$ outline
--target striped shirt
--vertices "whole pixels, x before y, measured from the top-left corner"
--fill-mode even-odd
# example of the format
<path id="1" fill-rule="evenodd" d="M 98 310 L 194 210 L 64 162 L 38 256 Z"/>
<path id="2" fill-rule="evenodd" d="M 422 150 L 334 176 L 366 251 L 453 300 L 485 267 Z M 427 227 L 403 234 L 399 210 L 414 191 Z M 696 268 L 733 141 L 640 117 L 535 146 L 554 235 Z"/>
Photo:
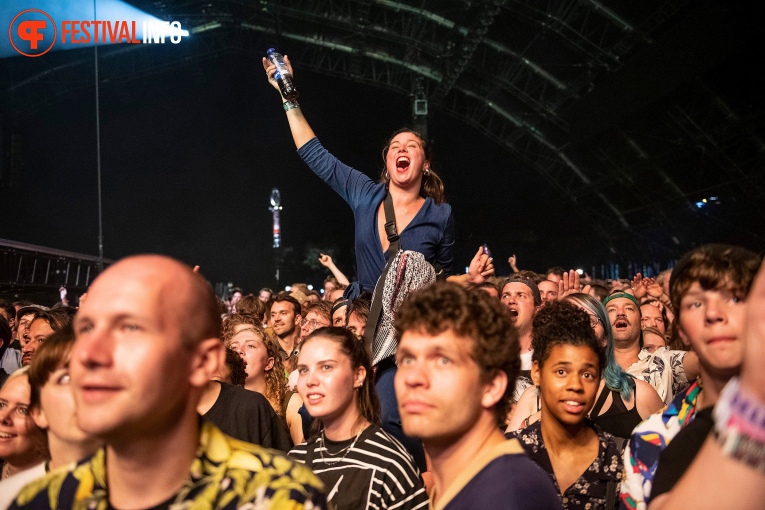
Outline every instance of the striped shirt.
<path id="1" fill-rule="evenodd" d="M 308 442 L 297 445 L 288 455 L 297 461 L 306 464 L 324 483 L 329 499 L 337 509 L 393 509 L 400 510 L 428 508 L 429 500 L 417 468 L 411 456 L 405 449 L 402 444 L 375 424 L 363 431 L 354 445 L 354 438 L 343 442 L 323 441 L 321 435 L 311 437 Z"/>

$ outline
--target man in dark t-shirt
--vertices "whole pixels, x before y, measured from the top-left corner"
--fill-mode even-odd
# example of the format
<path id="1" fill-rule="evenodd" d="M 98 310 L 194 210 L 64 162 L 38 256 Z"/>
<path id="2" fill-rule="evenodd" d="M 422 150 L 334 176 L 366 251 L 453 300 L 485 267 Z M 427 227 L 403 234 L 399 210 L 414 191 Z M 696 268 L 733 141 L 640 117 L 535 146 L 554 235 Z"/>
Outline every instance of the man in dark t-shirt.
<path id="1" fill-rule="evenodd" d="M 434 482 L 430 492 L 432 508 L 453 510 L 473 508 L 520 510 L 552 510 L 561 508 L 555 488 L 549 477 L 526 454 L 517 440 L 506 440 L 499 428 L 504 421 L 520 363 L 518 337 L 508 310 L 494 298 L 482 291 L 469 291 L 455 284 L 437 282 L 412 294 L 396 312 L 395 327 L 400 339 L 396 356 L 397 370 L 395 385 L 403 429 L 407 435 L 421 440 L 430 460 Z"/>

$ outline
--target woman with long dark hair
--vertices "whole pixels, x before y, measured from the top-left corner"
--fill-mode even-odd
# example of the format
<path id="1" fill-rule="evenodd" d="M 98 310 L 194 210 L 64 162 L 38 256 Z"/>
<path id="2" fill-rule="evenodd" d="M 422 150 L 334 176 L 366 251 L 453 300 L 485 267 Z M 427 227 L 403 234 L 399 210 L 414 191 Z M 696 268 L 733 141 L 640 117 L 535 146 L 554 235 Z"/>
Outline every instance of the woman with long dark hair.
<path id="1" fill-rule="evenodd" d="M 344 164 L 323 148 L 303 114 L 299 103 L 282 98 L 283 104 L 298 153 L 313 171 L 336 191 L 353 209 L 355 220 L 355 241 L 358 276 L 358 282 L 351 283 L 345 295 L 353 300 L 361 291 L 372 291 L 386 263 L 386 251 L 389 246 L 385 228 L 385 215 L 382 204 L 388 193 L 392 199 L 396 226 L 402 249 L 421 252 L 427 261 L 443 271 L 444 276 L 452 276 L 454 235 L 454 223 L 450 205 L 445 202 L 443 182 L 432 167 L 430 147 L 424 137 L 412 129 L 404 128 L 395 132 L 383 149 L 384 168 L 377 183 L 363 173 Z M 458 282 L 480 283 L 493 272 L 491 257 L 479 250 L 472 262 L 468 274 L 452 277 Z M 277 67 L 264 58 L 263 65 L 270 83 L 278 92 L 279 86 L 274 76 Z M 290 61 L 285 55 L 285 63 L 292 72 Z"/>
<path id="2" fill-rule="evenodd" d="M 314 418 L 311 435 L 306 442 L 296 446 L 289 455 L 306 464 L 324 482 L 329 499 L 339 509 L 386 508 L 396 504 L 400 509 L 427 508 L 428 500 L 422 480 L 411 456 L 399 442 L 380 428 L 380 410 L 372 379 L 372 369 L 369 355 L 363 344 L 347 328 L 325 327 L 316 330 L 303 340 L 298 358 L 298 390 L 310 415 Z"/>

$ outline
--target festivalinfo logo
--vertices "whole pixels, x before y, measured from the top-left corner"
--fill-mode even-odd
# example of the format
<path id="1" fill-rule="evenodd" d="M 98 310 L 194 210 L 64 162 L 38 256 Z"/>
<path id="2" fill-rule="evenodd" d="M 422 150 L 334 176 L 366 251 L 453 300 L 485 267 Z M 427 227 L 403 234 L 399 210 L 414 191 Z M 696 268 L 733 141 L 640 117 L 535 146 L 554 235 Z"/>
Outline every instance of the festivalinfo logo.
<path id="1" fill-rule="evenodd" d="M 50 15 L 40 9 L 27 9 L 20 12 L 12 19 L 8 31 L 8 36 L 13 49 L 20 54 L 27 57 L 39 57 L 50 51 L 56 43 L 70 47 L 75 45 L 138 44 L 178 44 L 189 32 L 183 29 L 179 21 L 143 20 L 145 21 L 129 20 L 61 20 L 58 25 Z"/>

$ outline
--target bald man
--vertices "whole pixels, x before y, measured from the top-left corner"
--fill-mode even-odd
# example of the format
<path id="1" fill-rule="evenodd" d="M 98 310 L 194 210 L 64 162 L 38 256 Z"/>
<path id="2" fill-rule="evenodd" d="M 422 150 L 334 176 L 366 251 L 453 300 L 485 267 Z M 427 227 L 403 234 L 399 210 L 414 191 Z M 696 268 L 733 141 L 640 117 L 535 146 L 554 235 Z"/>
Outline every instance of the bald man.
<path id="1" fill-rule="evenodd" d="M 310 471 L 273 451 L 226 437 L 213 424 L 201 421 L 195 409 L 206 384 L 217 370 L 225 353 L 219 336 L 220 317 L 216 300 L 207 283 L 189 267 L 167 257 L 148 255 L 131 257 L 114 264 L 95 280 L 75 319 L 76 340 L 70 363 L 72 385 L 78 409 L 78 424 L 85 431 L 102 439 L 107 446 L 69 472 L 56 472 L 22 490 L 14 508 L 167 508 L 172 505 L 234 508 L 253 503 L 257 508 L 271 508 L 279 504 L 291 504 L 295 508 L 324 508 L 326 504 L 321 483 Z"/>

